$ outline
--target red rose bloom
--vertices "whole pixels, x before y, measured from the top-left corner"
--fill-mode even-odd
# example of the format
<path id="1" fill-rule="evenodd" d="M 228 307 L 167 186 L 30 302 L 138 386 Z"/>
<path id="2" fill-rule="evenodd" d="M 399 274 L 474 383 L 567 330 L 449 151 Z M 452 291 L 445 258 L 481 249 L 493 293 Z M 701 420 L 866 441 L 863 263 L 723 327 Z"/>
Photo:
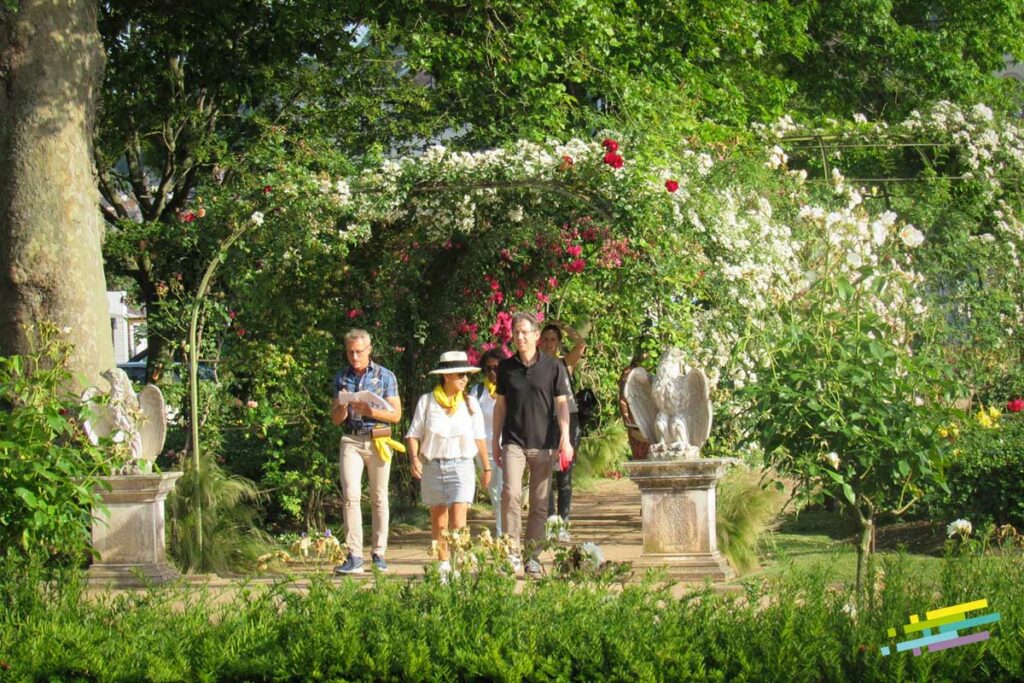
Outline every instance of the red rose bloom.
<path id="1" fill-rule="evenodd" d="M 272 187 L 269 185 L 265 185 L 263 188 L 263 192 L 266 196 L 272 192 Z"/>
<path id="2" fill-rule="evenodd" d="M 1019 397 L 1008 402 L 1006 407 L 1008 412 L 1016 413 L 1019 412 L 1024 411 L 1024 398 L 1019 398 Z"/>
<path id="3" fill-rule="evenodd" d="M 586 261 L 582 259 L 576 259 L 566 265 L 566 271 L 573 273 L 580 273 L 584 270 Z"/>
<path id="4" fill-rule="evenodd" d="M 623 158 L 619 155 L 613 151 L 608 151 L 603 158 L 603 162 L 617 169 L 623 167 Z"/>
<path id="5" fill-rule="evenodd" d="M 665 181 L 665 187 L 667 191 L 671 193 L 675 193 L 679 187 L 679 183 L 675 180 L 671 179 Z"/>
<path id="6" fill-rule="evenodd" d="M 609 138 L 607 138 L 602 141 L 602 145 L 607 151 L 612 153 L 617 152 L 618 148 L 618 144 L 616 140 Z"/>

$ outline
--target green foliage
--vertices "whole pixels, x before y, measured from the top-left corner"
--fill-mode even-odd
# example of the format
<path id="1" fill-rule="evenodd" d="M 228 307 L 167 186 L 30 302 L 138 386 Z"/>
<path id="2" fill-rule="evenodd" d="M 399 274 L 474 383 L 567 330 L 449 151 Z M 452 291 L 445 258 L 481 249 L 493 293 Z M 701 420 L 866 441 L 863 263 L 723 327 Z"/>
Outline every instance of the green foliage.
<path id="1" fill-rule="evenodd" d="M 784 490 L 775 486 L 775 480 L 764 477 L 764 471 L 736 466 L 729 470 L 718 485 L 716 494 L 717 502 L 717 541 L 719 549 L 729 560 L 733 567 L 743 573 L 758 567 L 758 544 L 762 535 L 777 516 L 785 503 L 786 495 Z"/>
<path id="2" fill-rule="evenodd" d="M 858 112 L 894 121 L 939 100 L 992 102 L 1001 99 L 1007 109 L 1012 110 L 1015 97 L 1020 98 L 1019 85 L 1009 79 L 1001 82 L 992 75 L 1004 67 L 1004 54 L 1024 54 L 1021 38 L 1019 6 L 999 0 L 965 3 L 954 0 L 927 1 L 915 0 L 860 0 L 842 3 L 821 3 L 812 11 L 806 29 L 813 48 L 788 72 L 797 84 L 796 107 L 815 114 L 826 113 L 846 117 Z"/>
<path id="3" fill-rule="evenodd" d="M 0 572 L 0 592 L 12 598 L 0 616 L 0 640 L 11 680 L 247 680 L 270 681 L 325 680 L 632 680 L 883 681 L 962 680 L 983 671 L 987 681 L 1014 681 L 1024 676 L 1024 649 L 1018 634 L 1024 623 L 1024 568 L 1019 557 L 949 557 L 944 560 L 947 579 L 938 583 L 914 571 L 900 558 L 885 565 L 884 585 L 878 576 L 867 598 L 855 608 L 851 589 L 834 585 L 827 566 L 749 585 L 745 595 L 723 595 L 706 588 L 678 598 L 652 581 L 615 587 L 587 581 L 544 580 L 518 589 L 514 580 L 488 570 L 445 585 L 434 578 L 410 583 L 378 576 L 371 588 L 360 582 L 315 579 L 300 591 L 286 581 L 272 586 L 238 585 L 232 595 L 185 588 L 83 598 L 81 585 L 73 581 L 53 582 L 47 592 L 36 574 Z M 1003 616 L 988 641 L 918 658 L 904 652 L 883 658 L 878 648 L 890 644 L 885 629 L 905 623 L 908 615 L 982 597 Z"/>
<path id="4" fill-rule="evenodd" d="M 942 365 L 922 349 L 914 351 L 893 341 L 890 324 L 866 307 L 851 283 L 841 279 L 834 283 L 821 279 L 800 304 L 810 310 L 784 312 L 777 334 L 772 335 L 771 360 L 758 381 L 745 392 L 757 407 L 756 438 L 764 448 L 769 462 L 836 497 L 840 503 L 854 507 L 866 520 L 882 509 L 902 509 L 922 494 L 921 484 L 940 476 L 942 449 L 936 432 L 952 399 L 945 392 L 953 387 Z"/>
<path id="5" fill-rule="evenodd" d="M 974 416 L 968 416 L 955 441 L 946 474 L 948 492 L 939 490 L 929 492 L 925 502 L 928 516 L 937 523 L 947 523 L 959 518 L 967 519 L 978 529 L 990 523 L 997 525 L 1010 524 L 1019 529 L 1024 529 L 1024 481 L 1021 476 L 1024 466 L 1024 420 L 1021 413 L 1004 415 L 990 428 L 982 427 Z"/>
<path id="6" fill-rule="evenodd" d="M 257 558 L 267 552 L 272 542 L 256 525 L 259 515 L 255 506 L 263 497 L 251 481 L 224 471 L 218 464 L 213 456 L 208 453 L 202 457 L 198 475 L 190 459 L 184 463 L 184 474 L 167 500 L 169 551 L 179 568 L 190 573 L 221 573 L 251 569 L 255 566 Z M 197 496 L 201 501 L 203 541 L 200 549 L 196 539 L 196 525 L 201 522 L 195 511 Z"/>
<path id="7" fill-rule="evenodd" d="M 619 470 L 621 464 L 628 459 L 629 449 L 625 426 L 620 422 L 611 422 L 597 430 L 593 430 L 582 438 L 578 451 L 578 460 L 574 467 L 574 478 L 602 477 Z"/>
<path id="8" fill-rule="evenodd" d="M 52 326 L 43 324 L 28 332 L 36 338 L 36 351 L 29 355 L 0 357 L 0 546 L 10 552 L 40 557 L 61 556 L 80 562 L 88 553 L 93 506 L 101 501 L 95 488 L 101 484 L 97 478 L 110 473 L 113 463 L 105 449 L 91 444 L 80 425 L 88 410 L 70 390 L 73 377 L 66 364 L 71 349 Z"/>

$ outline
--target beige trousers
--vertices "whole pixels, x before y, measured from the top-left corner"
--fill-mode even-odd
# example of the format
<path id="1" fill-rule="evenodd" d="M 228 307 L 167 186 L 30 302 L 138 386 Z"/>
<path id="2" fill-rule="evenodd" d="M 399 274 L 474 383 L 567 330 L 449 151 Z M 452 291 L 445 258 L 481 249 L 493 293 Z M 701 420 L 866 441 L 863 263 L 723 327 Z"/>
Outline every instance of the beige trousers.
<path id="1" fill-rule="evenodd" d="M 370 437 L 346 435 L 341 438 L 339 464 L 343 498 L 343 517 L 347 532 L 345 542 L 350 553 L 358 557 L 363 557 L 363 528 L 361 502 L 361 485 L 363 470 L 368 472 L 372 527 L 372 552 L 383 557 L 386 551 L 389 526 L 389 508 L 388 489 L 390 463 L 384 463 L 375 451 Z"/>
<path id="2" fill-rule="evenodd" d="M 511 537 L 514 549 L 519 550 L 522 527 L 522 484 L 524 472 L 528 466 L 530 474 L 528 518 L 526 532 L 526 549 L 534 557 L 540 553 L 537 547 L 544 539 L 546 515 L 556 449 L 523 449 L 517 445 L 511 444 L 502 447 L 503 469 L 502 498 L 502 510 L 504 531 Z"/>

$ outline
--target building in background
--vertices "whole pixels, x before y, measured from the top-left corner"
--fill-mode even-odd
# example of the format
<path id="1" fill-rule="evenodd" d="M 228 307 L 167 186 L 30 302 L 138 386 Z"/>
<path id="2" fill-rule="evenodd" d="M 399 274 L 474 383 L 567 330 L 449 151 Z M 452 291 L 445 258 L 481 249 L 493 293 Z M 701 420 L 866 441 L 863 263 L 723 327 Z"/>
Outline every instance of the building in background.
<path id="1" fill-rule="evenodd" d="M 127 302 L 127 291 L 107 291 L 107 297 L 115 363 L 125 363 L 145 349 L 147 345 L 145 334 L 145 313 L 130 306 Z"/>

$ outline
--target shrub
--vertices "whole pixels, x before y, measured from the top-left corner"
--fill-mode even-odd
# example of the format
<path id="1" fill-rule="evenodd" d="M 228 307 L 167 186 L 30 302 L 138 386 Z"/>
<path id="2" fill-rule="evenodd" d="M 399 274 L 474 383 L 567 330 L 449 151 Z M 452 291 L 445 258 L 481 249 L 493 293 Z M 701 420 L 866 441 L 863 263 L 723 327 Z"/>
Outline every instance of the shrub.
<path id="1" fill-rule="evenodd" d="M 31 355 L 0 357 L 0 547 L 22 554 L 47 556 L 60 555 L 81 559 L 88 549 L 92 506 L 99 504 L 99 496 L 94 490 L 99 476 L 109 473 L 111 465 L 103 449 L 90 443 L 77 420 L 84 406 L 70 391 L 72 376 L 66 365 L 71 346 L 59 339 L 56 329 L 47 324 L 29 332 L 36 335 L 38 350 Z"/>
<path id="2" fill-rule="evenodd" d="M 956 440 L 946 475 L 949 492 L 935 491 L 930 493 L 927 500 L 928 515 L 936 522 L 945 523 L 958 518 L 967 518 L 977 527 L 990 523 L 998 525 L 1009 523 L 1020 529 L 1024 529 L 1024 479 L 1020 476 L 1024 468 L 1024 413 L 1002 415 L 990 428 L 983 427 L 974 415 L 968 419 Z"/>
<path id="3" fill-rule="evenodd" d="M 884 586 L 878 581 L 855 610 L 851 588 L 834 586 L 828 567 L 790 573 L 748 587 L 746 595 L 721 595 L 708 587 L 674 599 L 668 589 L 650 580 L 617 587 L 584 581 L 543 580 L 518 589 L 515 581 L 488 569 L 445 585 L 437 579 L 410 582 L 378 576 L 372 586 L 356 581 L 333 582 L 319 577 L 301 591 L 284 581 L 271 586 L 237 585 L 232 596 L 185 587 L 82 599 L 82 586 L 73 580 L 44 584 L 38 574 L 20 581 L 7 571 L 0 572 L 0 592 L 14 598 L 0 615 L 0 640 L 8 680 L 215 680 L 219 681 L 392 680 L 577 680 L 812 681 L 967 680 L 1012 681 L 1024 677 L 1024 653 L 1018 633 L 1024 621 L 1024 569 L 1020 556 L 946 558 L 949 581 L 919 575 L 903 557 L 886 563 Z M 905 623 L 910 615 L 984 596 L 1002 616 L 988 641 L 920 657 L 901 652 L 883 658 L 878 648 L 890 644 L 885 629 Z"/>

